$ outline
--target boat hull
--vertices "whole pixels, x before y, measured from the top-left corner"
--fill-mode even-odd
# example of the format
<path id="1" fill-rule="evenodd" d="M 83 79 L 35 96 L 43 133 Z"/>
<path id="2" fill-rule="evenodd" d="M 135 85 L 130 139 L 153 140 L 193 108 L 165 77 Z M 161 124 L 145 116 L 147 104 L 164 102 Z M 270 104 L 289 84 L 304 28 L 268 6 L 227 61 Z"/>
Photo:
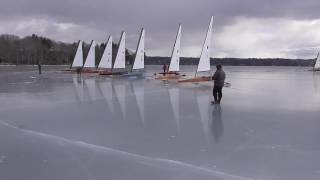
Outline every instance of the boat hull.
<path id="1" fill-rule="evenodd" d="M 97 69 L 83 69 L 82 68 L 81 73 L 99 73 L 99 70 Z"/>
<path id="2" fill-rule="evenodd" d="M 156 74 L 165 75 L 178 75 L 181 73 L 177 72 L 161 72 Z"/>
<path id="3" fill-rule="evenodd" d="M 143 77 L 144 73 L 145 72 L 140 71 L 138 72 L 130 72 L 125 74 L 121 74 L 120 77 Z"/>
<path id="4" fill-rule="evenodd" d="M 316 72 L 320 71 L 320 69 L 316 68 L 314 68 L 312 69 L 307 70 L 310 71 Z"/>
<path id="5" fill-rule="evenodd" d="M 80 73 L 81 71 L 81 69 L 77 70 L 79 69 L 70 68 L 69 69 L 65 69 L 61 70 L 62 72 L 69 73 Z"/>
<path id="6" fill-rule="evenodd" d="M 177 80 L 181 78 L 182 76 L 178 74 L 166 74 L 158 76 L 154 79 L 161 80 Z"/>
<path id="7" fill-rule="evenodd" d="M 65 72 L 75 72 L 75 69 L 63 69 L 60 71 Z"/>
<path id="8" fill-rule="evenodd" d="M 119 76 L 129 73 L 127 72 L 117 72 L 105 71 L 101 71 L 100 70 L 99 75 L 110 76 Z"/>
<path id="9" fill-rule="evenodd" d="M 209 76 L 200 76 L 202 77 L 197 77 L 189 79 L 179 80 L 178 83 L 192 83 L 203 82 L 210 81 L 213 79 Z"/>

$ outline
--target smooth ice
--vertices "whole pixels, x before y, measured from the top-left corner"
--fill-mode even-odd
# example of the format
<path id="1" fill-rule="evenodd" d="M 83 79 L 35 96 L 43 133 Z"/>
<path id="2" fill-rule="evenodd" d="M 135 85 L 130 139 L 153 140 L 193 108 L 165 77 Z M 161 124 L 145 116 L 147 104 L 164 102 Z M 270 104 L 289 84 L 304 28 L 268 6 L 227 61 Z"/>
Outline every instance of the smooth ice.
<path id="1" fill-rule="evenodd" d="M 146 79 L 127 78 L 123 79 L 114 79 L 89 75 L 79 75 L 59 71 L 65 67 L 44 67 L 43 74 L 38 75 L 35 67 L 0 67 L 0 179 L 21 180 L 19 179 L 48 180 L 63 179 L 67 180 L 110 179 L 182 179 L 320 179 L 320 146 L 319 142 L 320 130 L 320 73 L 313 73 L 305 67 L 225 67 L 228 81 L 232 86 L 224 88 L 223 103 L 219 106 L 210 104 L 212 83 L 186 84 L 153 80 L 152 73 L 162 70 L 160 66 L 147 66 Z M 181 70 L 187 72 L 188 76 L 193 76 L 194 67 L 183 66 Z"/>

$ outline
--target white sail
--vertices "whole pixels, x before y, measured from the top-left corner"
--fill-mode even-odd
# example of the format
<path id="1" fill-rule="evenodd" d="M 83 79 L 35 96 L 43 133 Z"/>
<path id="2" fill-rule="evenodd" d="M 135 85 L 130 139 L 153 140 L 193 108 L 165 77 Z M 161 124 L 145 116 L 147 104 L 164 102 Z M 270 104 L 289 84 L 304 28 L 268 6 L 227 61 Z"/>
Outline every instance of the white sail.
<path id="1" fill-rule="evenodd" d="M 180 47 L 181 31 L 181 25 L 179 25 L 179 28 L 177 34 L 175 43 L 173 49 L 171 57 L 171 59 L 169 67 L 169 72 L 175 71 L 179 71 L 179 67 L 180 51 Z"/>
<path id="2" fill-rule="evenodd" d="M 94 68 L 95 66 L 95 46 L 96 46 L 94 41 L 92 41 L 89 49 L 88 55 L 87 55 L 85 63 L 83 67 L 88 68 Z"/>
<path id="3" fill-rule="evenodd" d="M 175 119 L 178 131 L 180 131 L 180 107 L 179 98 L 180 100 L 179 95 L 179 89 L 177 88 L 173 88 L 168 90 L 169 91 L 170 103 L 171 104 L 174 116 L 174 120 Z"/>
<path id="4" fill-rule="evenodd" d="M 197 68 L 197 72 L 211 71 L 210 70 L 210 53 L 211 45 L 212 33 L 212 29 L 213 17 L 211 17 L 211 18 L 208 29 L 207 33 L 203 46 L 202 51 L 200 57 L 199 63 Z"/>
<path id="5" fill-rule="evenodd" d="M 125 68 L 125 32 L 122 32 L 122 33 L 119 44 L 118 45 L 118 49 L 115 61 L 113 67 L 114 69 L 118 68 L 120 69 Z"/>
<path id="6" fill-rule="evenodd" d="M 141 32 L 137 48 L 134 62 L 132 69 L 134 70 L 137 69 L 143 69 L 144 67 L 144 56 L 145 52 L 144 48 L 145 40 L 145 30 L 143 29 L 142 28 Z"/>
<path id="7" fill-rule="evenodd" d="M 109 36 L 105 49 L 101 58 L 100 62 L 98 66 L 98 68 L 110 68 L 111 70 L 112 66 L 112 36 Z"/>
<path id="8" fill-rule="evenodd" d="M 80 40 L 78 43 L 78 45 L 74 59 L 71 67 L 82 67 L 83 65 L 83 42 Z"/>
<path id="9" fill-rule="evenodd" d="M 319 70 L 320 70 L 320 59 L 319 52 L 317 58 L 314 68 L 314 69 Z"/>

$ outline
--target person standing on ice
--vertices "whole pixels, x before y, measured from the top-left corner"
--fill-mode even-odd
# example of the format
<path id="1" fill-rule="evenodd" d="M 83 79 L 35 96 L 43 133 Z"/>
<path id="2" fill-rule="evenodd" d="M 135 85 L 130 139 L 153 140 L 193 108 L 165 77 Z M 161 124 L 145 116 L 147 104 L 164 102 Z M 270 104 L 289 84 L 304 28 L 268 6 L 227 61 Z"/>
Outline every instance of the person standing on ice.
<path id="1" fill-rule="evenodd" d="M 163 66 L 163 73 L 164 75 L 167 71 L 167 65 L 165 63 Z"/>
<path id="2" fill-rule="evenodd" d="M 41 74 L 42 74 L 41 67 L 41 65 L 39 61 L 38 64 L 38 73 Z"/>
<path id="3" fill-rule="evenodd" d="M 222 89 L 224 85 L 224 83 L 226 76 L 225 72 L 222 69 L 222 65 L 220 64 L 215 66 L 217 69 L 212 78 L 213 82 L 214 80 L 214 84 L 213 91 L 214 101 L 212 101 L 212 104 L 220 104 L 222 97 Z"/>

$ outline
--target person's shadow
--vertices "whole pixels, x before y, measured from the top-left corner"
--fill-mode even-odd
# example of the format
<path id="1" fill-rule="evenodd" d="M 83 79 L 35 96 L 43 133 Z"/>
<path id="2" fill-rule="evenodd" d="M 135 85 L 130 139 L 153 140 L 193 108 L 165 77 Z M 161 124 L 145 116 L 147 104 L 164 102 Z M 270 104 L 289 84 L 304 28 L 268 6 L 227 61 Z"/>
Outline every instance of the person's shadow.
<path id="1" fill-rule="evenodd" d="M 219 105 L 214 105 L 212 111 L 212 120 L 210 124 L 211 131 L 215 142 L 218 143 L 222 137 L 224 128 L 223 127 L 223 123 L 221 115 L 221 106 Z"/>

